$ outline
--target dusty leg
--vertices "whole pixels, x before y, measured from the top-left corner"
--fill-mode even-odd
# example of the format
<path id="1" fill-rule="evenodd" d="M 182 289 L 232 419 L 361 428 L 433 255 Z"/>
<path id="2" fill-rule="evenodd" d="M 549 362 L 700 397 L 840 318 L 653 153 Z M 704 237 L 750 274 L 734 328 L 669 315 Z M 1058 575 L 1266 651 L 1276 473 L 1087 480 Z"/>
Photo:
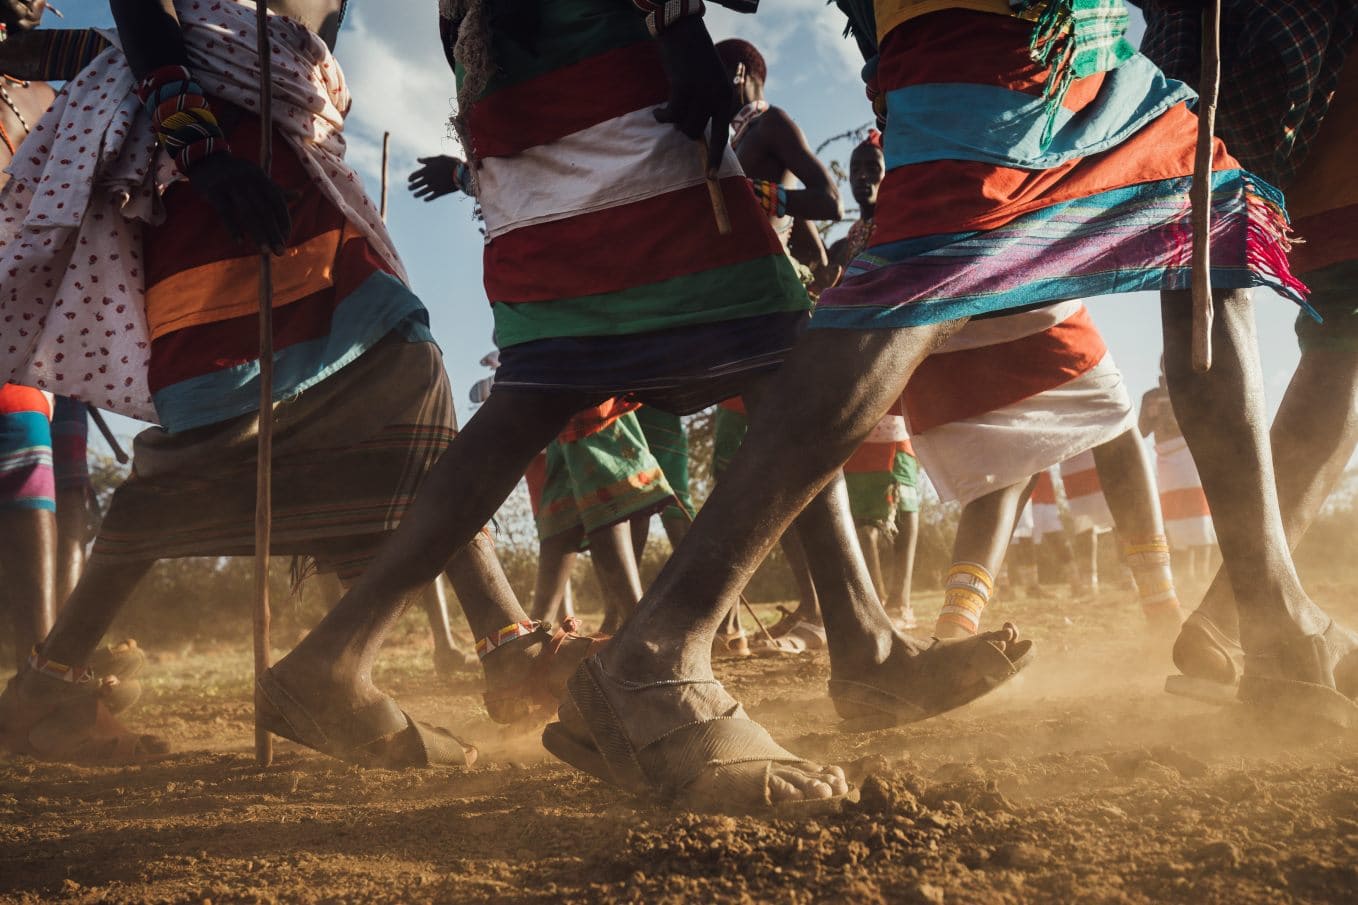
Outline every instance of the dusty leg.
<path id="1" fill-rule="evenodd" d="M 152 565 L 154 561 L 112 562 L 96 554 L 90 557 L 80 581 L 58 614 L 54 625 L 43 644 L 43 653 L 49 659 L 69 665 L 81 665 L 86 663 L 139 582 Z"/>
<path id="2" fill-rule="evenodd" d="M 21 667 L 36 644 L 46 637 L 52 627 L 56 610 L 56 519 L 53 512 L 43 509 L 13 509 L 0 512 L 0 574 L 4 580 L 14 638 L 16 668 Z M 63 662 L 81 665 L 84 659 Z"/>
<path id="3" fill-rule="evenodd" d="M 79 581 L 85 562 L 89 514 L 87 510 L 86 489 L 59 490 L 57 494 L 56 587 L 56 600 L 58 608 L 63 605 Z"/>
<path id="4" fill-rule="evenodd" d="M 1226 571 L 1239 608 L 1241 637 L 1246 653 L 1267 654 L 1294 640 L 1323 633 L 1331 621 L 1308 597 L 1302 587 L 1290 555 L 1280 509 L 1271 452 L 1266 432 L 1262 385 L 1253 315 L 1247 291 L 1217 292 L 1217 318 L 1214 332 L 1215 364 L 1207 374 L 1195 374 L 1190 367 L 1191 306 L 1187 292 L 1164 293 L 1162 302 L 1167 378 L 1174 410 L 1198 466 L 1215 520 Z"/>
<path id="5" fill-rule="evenodd" d="M 553 623 L 571 614 L 560 614 L 568 590 L 583 534 L 582 529 L 575 529 L 540 541 L 538 566 L 532 608 L 532 619 Z"/>
<path id="6" fill-rule="evenodd" d="M 603 631 L 608 634 L 616 631 L 631 615 L 642 596 L 641 581 L 631 542 L 630 522 L 624 521 L 589 533 L 590 556 L 603 594 L 606 616 Z"/>
<path id="7" fill-rule="evenodd" d="M 1164 529 L 1151 462 L 1145 448 L 1135 430 L 1131 430 L 1093 449 L 1096 468 L 1105 497 L 1119 532 L 1133 544 L 1137 539 L 1164 535 Z"/>
<path id="8" fill-rule="evenodd" d="M 821 610 L 817 586 L 812 577 L 806 549 L 798 529 L 795 524 L 782 535 L 779 542 L 797 588 L 799 604 L 795 614 L 798 619 L 817 624 L 821 622 Z"/>
<path id="9" fill-rule="evenodd" d="M 857 526 L 857 535 L 860 548 L 864 557 L 872 585 L 879 599 L 886 601 L 887 596 L 886 583 L 882 564 L 881 549 L 882 538 L 880 529 L 874 526 Z"/>
<path id="10" fill-rule="evenodd" d="M 979 631 L 981 611 L 988 602 L 994 578 L 1003 562 L 1015 524 L 1029 491 L 1029 480 L 990 493 L 967 504 L 962 511 L 953 550 L 953 567 L 946 582 L 945 603 L 935 628 L 935 635 L 943 639 L 967 637 Z M 989 580 L 989 586 L 974 572 L 978 566 Z"/>
<path id="11" fill-rule="evenodd" d="M 914 621 L 911 599 L 914 566 L 919 534 L 919 512 L 897 512 L 897 533 L 891 548 L 890 578 L 888 583 L 887 610 L 906 624 Z"/>
<path id="12" fill-rule="evenodd" d="M 385 635 L 411 595 L 433 579 L 452 560 L 453 554 L 472 543 L 523 475 L 532 458 L 557 434 L 582 403 L 573 397 L 498 390 L 461 431 L 426 478 L 415 501 L 397 529 L 359 580 L 302 643 L 274 668 L 275 675 L 301 703 L 321 712 L 348 712 L 383 698 L 371 681 L 371 668 Z M 528 618 L 511 594 L 466 594 L 456 573 L 452 581 L 475 637 L 485 637 L 502 627 Z M 502 657 L 486 659 L 488 682 L 496 681 L 490 664 Z M 494 555 L 478 540 L 477 557 Z"/>
<path id="13" fill-rule="evenodd" d="M 697 518 L 691 533 L 660 574 L 631 621 L 601 655 L 612 673 L 636 681 L 661 681 L 683 676 L 710 677 L 710 642 L 720 622 L 759 563 L 795 517 L 828 484 L 830 502 L 843 504 L 819 508 L 812 520 L 841 541 L 840 548 L 823 549 L 819 542 L 806 545 L 809 556 L 827 559 L 840 587 L 853 587 L 831 606 L 822 600 L 833 662 L 841 656 L 882 663 L 894 644 L 890 622 L 872 590 L 848 516 L 842 480 L 834 481 L 840 466 L 893 403 L 914 366 L 948 330 L 939 326 L 921 330 L 868 332 L 817 330 L 806 335 L 767 388 L 765 404 L 755 410 L 745 442 Z M 822 441 L 808 445 L 799 438 L 818 436 Z"/>
<path id="14" fill-rule="evenodd" d="M 639 563 L 642 561 L 650 532 L 650 517 L 646 516 L 633 519 L 629 522 L 634 559 Z"/>
<path id="15" fill-rule="evenodd" d="M 1078 595 L 1092 595 L 1097 592 L 1098 582 L 1097 572 L 1098 544 L 1097 532 L 1091 529 L 1077 534 L 1071 543 L 1075 561 L 1074 580 L 1072 584 L 1072 593 Z"/>

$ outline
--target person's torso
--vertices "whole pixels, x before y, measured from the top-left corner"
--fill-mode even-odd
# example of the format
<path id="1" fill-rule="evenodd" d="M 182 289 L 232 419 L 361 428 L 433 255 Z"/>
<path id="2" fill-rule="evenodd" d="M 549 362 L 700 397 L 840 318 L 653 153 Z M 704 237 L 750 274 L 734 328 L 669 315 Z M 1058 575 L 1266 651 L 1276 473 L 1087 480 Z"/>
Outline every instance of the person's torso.
<path id="1" fill-rule="evenodd" d="M 55 91 L 45 83 L 27 83 L 1 75 L 4 91 L 0 98 L 0 128 L 4 129 L 0 136 L 0 188 L 8 182 L 9 176 L 3 172 L 12 159 L 12 150 L 17 150 L 32 128 L 45 113 L 55 98 Z"/>

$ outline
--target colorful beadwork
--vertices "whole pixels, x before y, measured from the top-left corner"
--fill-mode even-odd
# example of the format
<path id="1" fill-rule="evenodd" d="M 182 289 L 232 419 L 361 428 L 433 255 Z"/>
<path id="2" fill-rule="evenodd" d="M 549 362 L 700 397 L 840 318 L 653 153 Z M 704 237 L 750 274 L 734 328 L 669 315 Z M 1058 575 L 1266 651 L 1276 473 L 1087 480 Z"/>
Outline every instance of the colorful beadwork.
<path id="1" fill-rule="evenodd" d="M 760 205 L 770 217 L 780 218 L 786 216 L 787 193 L 784 187 L 770 180 L 756 179 L 748 179 L 749 183 Z"/>
<path id="2" fill-rule="evenodd" d="M 491 652 L 509 642 L 521 637 L 534 633 L 542 624 L 536 621 L 526 620 L 505 626 L 490 636 L 477 640 L 475 648 L 478 657 L 483 659 Z"/>
<path id="3" fill-rule="evenodd" d="M 158 140 L 175 161 L 180 171 L 187 174 L 194 164 L 211 155 L 229 150 L 228 143 L 200 85 L 195 81 L 187 68 L 180 66 L 167 66 L 153 71 L 137 86 L 136 93 L 151 116 Z"/>

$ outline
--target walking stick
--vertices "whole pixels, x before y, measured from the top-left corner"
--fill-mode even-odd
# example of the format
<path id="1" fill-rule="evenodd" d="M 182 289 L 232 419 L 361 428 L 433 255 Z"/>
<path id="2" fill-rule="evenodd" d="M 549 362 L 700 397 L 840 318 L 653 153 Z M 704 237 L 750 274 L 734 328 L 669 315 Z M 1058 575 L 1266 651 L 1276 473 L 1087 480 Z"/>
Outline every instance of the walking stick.
<path id="1" fill-rule="evenodd" d="M 389 175 L 389 152 L 391 133 L 388 131 L 384 133 L 382 145 L 381 175 L 380 192 L 380 204 L 379 211 L 381 219 L 385 223 L 387 219 Z"/>
<path id="2" fill-rule="evenodd" d="M 130 460 L 128 455 L 123 449 L 107 423 L 98 409 L 87 404 L 87 410 L 91 419 L 106 441 L 119 464 L 127 464 Z"/>
<path id="3" fill-rule="evenodd" d="M 1220 33 L 1221 1 L 1214 0 L 1204 6 L 1202 28 L 1201 76 L 1197 142 L 1194 173 L 1190 194 L 1193 236 L 1192 257 L 1192 367 L 1195 372 L 1206 373 L 1212 366 L 1212 334 L 1214 315 L 1210 268 L 1211 183 L 1215 120 L 1218 102 L 1220 78 Z"/>
<path id="4" fill-rule="evenodd" d="M 259 349 L 260 381 L 255 530 L 255 593 L 253 624 L 255 687 L 255 754 L 258 766 L 269 767 L 273 758 L 272 736 L 259 722 L 260 707 L 258 681 L 270 665 L 270 611 L 268 572 L 271 544 L 271 465 L 273 425 L 272 399 L 273 389 L 273 346 L 271 253 L 267 249 L 259 255 Z M 256 0 L 259 62 L 260 69 L 259 114 L 261 123 L 260 166 L 266 174 L 270 173 L 272 160 L 272 115 L 271 50 L 268 24 L 269 12 L 265 0 Z"/>

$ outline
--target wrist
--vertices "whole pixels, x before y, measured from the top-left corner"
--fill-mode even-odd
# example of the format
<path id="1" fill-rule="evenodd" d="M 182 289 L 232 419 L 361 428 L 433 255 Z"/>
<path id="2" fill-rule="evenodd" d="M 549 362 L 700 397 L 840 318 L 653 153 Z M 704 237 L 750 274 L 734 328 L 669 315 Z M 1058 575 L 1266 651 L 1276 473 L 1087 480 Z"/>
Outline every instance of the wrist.
<path id="1" fill-rule="evenodd" d="M 702 18 L 705 10 L 703 0 L 633 0 L 634 5 L 644 13 L 648 28 L 653 36 L 660 36 L 674 28 Z"/>
<path id="2" fill-rule="evenodd" d="M 787 213 L 787 190 L 782 186 L 769 180 L 755 179 L 748 179 L 757 200 L 769 217 L 784 217 Z"/>
<path id="3" fill-rule="evenodd" d="M 188 69 L 182 66 L 165 66 L 151 72 L 136 86 L 135 91 L 152 120 L 153 128 L 159 143 L 174 160 L 180 172 L 187 176 L 195 165 L 210 157 L 230 151 L 230 146 L 202 89 Z"/>

